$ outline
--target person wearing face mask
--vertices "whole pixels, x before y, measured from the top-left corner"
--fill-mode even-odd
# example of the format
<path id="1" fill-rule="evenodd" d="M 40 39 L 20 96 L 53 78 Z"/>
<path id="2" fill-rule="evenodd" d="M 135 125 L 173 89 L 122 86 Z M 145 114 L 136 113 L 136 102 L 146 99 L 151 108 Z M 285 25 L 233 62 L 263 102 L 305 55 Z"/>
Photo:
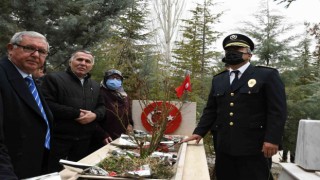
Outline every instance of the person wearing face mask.
<path id="1" fill-rule="evenodd" d="M 132 116 L 131 112 L 132 112 L 131 106 L 129 98 L 127 94 L 124 90 L 122 85 L 123 81 L 122 73 L 118 70 L 114 69 L 111 69 L 105 72 L 104 78 L 101 83 L 101 88 L 100 88 L 102 96 L 104 100 L 105 106 L 105 116 L 104 120 L 100 121 L 99 124 L 101 126 L 97 126 L 96 134 L 92 141 L 93 143 L 91 147 L 93 148 L 92 151 L 93 151 L 107 144 L 121 136 L 121 135 L 126 133 L 132 131 L 133 123 Z"/>
<path id="2" fill-rule="evenodd" d="M 216 136 L 214 138 L 216 157 L 216 176 L 218 180 L 232 180 L 236 179 L 241 180 L 247 179 L 258 180 L 268 180 L 273 178 L 270 172 L 271 158 L 278 150 L 282 137 L 287 114 L 285 91 L 284 85 L 281 80 L 278 71 L 274 68 L 259 66 L 254 66 L 249 63 L 254 49 L 254 44 L 251 39 L 244 35 L 240 34 L 231 34 L 224 39 L 223 43 L 223 47 L 225 51 L 225 56 L 222 61 L 228 64 L 229 68 L 213 77 L 211 90 L 208 99 L 207 103 L 199 122 L 192 135 L 181 142 L 196 140 L 197 144 L 206 134 L 209 130 L 213 130 Z"/>

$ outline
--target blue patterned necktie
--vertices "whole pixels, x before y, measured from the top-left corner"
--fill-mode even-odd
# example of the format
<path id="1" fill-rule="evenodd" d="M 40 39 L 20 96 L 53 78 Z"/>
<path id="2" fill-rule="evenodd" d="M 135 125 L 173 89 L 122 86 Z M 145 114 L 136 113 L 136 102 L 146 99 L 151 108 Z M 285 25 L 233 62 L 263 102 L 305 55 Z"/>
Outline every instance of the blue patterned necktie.
<path id="1" fill-rule="evenodd" d="M 47 117 L 43 108 L 39 95 L 34 82 L 32 78 L 29 76 L 28 75 L 25 79 L 25 80 L 27 83 L 28 87 L 34 98 L 40 110 L 45 121 L 47 125 L 47 129 L 45 141 L 45 147 L 48 149 L 50 149 L 50 129 Z"/>
<path id="2" fill-rule="evenodd" d="M 238 76 L 240 71 L 238 70 L 233 71 L 231 72 L 235 74 L 235 76 L 231 84 L 231 90 L 234 90 L 235 89 L 235 85 L 236 85 L 239 79 Z"/>

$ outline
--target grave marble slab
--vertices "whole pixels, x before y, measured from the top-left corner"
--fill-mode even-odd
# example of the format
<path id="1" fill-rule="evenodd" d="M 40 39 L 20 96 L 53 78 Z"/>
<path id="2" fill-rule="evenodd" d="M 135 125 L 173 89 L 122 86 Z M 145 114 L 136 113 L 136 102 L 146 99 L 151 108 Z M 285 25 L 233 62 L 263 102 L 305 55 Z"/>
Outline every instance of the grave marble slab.
<path id="1" fill-rule="evenodd" d="M 315 171 L 307 171 L 303 169 L 296 164 L 290 163 L 280 163 L 280 165 L 282 168 L 282 170 L 279 176 L 278 180 L 320 180 L 320 176 L 317 175 Z"/>
<path id="2" fill-rule="evenodd" d="M 299 124 L 296 151 L 295 163 L 301 167 L 307 170 L 311 170 L 320 171 L 320 120 L 300 120 Z"/>
<path id="3" fill-rule="evenodd" d="M 178 127 L 174 132 L 167 134 L 178 135 L 184 135 L 188 136 L 191 135 L 196 126 L 196 103 L 194 102 L 184 102 L 184 103 L 176 101 L 171 101 L 170 104 L 174 105 L 181 113 L 182 119 L 181 123 Z M 132 116 L 134 123 L 134 129 L 142 130 L 148 132 L 148 131 L 143 125 L 141 116 L 146 107 L 145 106 L 145 102 L 137 100 L 133 100 L 132 103 Z M 152 104 L 150 103 L 161 102 L 159 101 L 150 101 L 152 100 L 148 101 L 147 105 Z"/>

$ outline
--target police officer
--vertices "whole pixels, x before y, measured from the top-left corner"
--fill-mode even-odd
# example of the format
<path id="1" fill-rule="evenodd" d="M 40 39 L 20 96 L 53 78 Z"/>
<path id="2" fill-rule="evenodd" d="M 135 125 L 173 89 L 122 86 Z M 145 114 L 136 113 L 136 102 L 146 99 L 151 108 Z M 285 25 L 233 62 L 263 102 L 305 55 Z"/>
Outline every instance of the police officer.
<path id="1" fill-rule="evenodd" d="M 283 132 L 286 119 L 286 103 L 284 86 L 277 70 L 272 68 L 259 66 L 254 66 L 249 63 L 254 49 L 254 44 L 251 39 L 244 35 L 240 34 L 232 34 L 223 39 L 223 47 L 225 51 L 225 57 L 222 61 L 228 64 L 230 68 L 213 77 L 211 90 L 209 95 L 207 104 L 196 128 L 191 136 L 182 141 L 183 142 L 194 140 L 198 143 L 212 127 L 216 134 L 215 140 L 216 152 L 216 175 L 218 180 L 250 179 L 255 180 L 262 180 L 273 179 L 270 171 L 271 157 L 277 153 Z"/>

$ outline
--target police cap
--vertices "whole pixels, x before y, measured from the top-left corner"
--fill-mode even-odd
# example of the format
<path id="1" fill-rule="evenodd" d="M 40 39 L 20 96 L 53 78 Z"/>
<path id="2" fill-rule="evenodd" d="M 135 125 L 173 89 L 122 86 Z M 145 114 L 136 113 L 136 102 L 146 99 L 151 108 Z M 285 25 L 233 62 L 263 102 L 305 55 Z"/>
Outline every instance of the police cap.
<path id="1" fill-rule="evenodd" d="M 228 35 L 223 41 L 223 48 L 225 49 L 226 47 L 235 46 L 245 47 L 249 47 L 252 52 L 254 49 L 254 44 L 252 40 L 248 37 L 244 35 L 240 34 L 230 34 L 232 35 Z"/>

